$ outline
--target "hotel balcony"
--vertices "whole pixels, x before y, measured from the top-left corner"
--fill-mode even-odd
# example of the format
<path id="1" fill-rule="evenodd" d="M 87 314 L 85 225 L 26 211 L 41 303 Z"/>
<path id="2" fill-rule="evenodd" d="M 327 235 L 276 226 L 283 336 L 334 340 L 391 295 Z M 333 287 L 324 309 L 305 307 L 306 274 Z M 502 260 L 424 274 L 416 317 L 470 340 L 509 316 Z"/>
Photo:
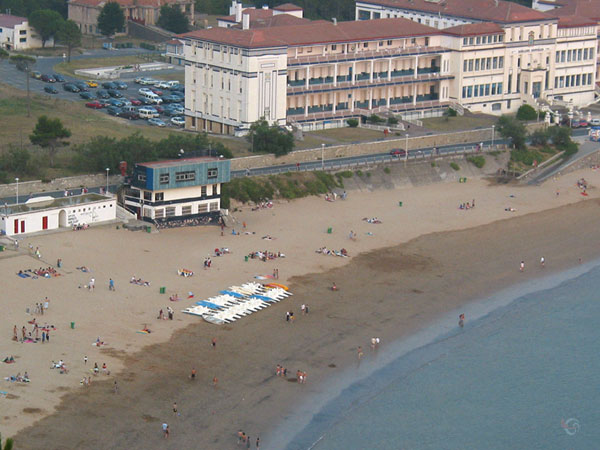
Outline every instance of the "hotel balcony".
<path id="1" fill-rule="evenodd" d="M 387 58 L 399 56 L 419 56 L 445 53 L 451 51 L 445 47 L 430 46 L 411 46 L 404 48 L 396 48 L 377 50 L 372 50 L 362 51 L 358 50 L 350 53 L 338 53 L 323 55 L 305 55 L 294 57 L 288 57 L 288 67 L 328 63 L 362 61 L 383 58 Z"/>
<path id="2" fill-rule="evenodd" d="M 307 87 L 305 79 L 297 80 L 288 80 L 287 85 L 287 95 L 297 95 L 303 93 L 313 93 L 364 87 L 394 85 L 453 79 L 455 77 L 450 74 L 441 75 L 439 67 L 426 67 L 417 69 L 417 75 L 414 74 L 414 69 L 404 70 L 396 70 L 391 72 L 391 79 L 388 80 L 388 72 L 378 72 L 373 75 L 373 79 L 371 82 L 369 73 L 362 72 L 355 75 L 355 82 L 352 84 L 352 75 L 347 75 L 338 76 L 334 85 L 333 77 L 310 78 Z"/>

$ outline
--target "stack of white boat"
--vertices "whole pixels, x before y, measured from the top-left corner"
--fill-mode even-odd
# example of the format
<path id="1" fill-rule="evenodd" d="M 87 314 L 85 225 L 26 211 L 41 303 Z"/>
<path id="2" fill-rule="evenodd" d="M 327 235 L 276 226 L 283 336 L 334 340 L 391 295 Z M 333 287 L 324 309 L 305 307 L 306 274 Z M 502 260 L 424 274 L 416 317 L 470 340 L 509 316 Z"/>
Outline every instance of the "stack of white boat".
<path id="1" fill-rule="evenodd" d="M 183 313 L 200 316 L 208 322 L 216 324 L 227 324 L 265 308 L 276 302 L 280 301 L 287 297 L 293 295 L 288 290 L 273 284 L 269 286 L 254 282 L 250 282 L 239 286 L 233 286 L 225 290 L 220 291 L 219 295 L 200 301 L 196 302 L 194 306 L 182 310 Z"/>

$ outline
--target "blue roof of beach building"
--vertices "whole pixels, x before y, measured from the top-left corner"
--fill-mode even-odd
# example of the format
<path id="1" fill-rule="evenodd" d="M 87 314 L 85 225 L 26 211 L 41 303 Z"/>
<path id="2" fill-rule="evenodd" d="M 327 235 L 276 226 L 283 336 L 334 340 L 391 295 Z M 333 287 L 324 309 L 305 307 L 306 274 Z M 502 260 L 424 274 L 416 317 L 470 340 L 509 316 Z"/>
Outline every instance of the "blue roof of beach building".
<path id="1" fill-rule="evenodd" d="M 171 160 L 141 163 L 135 164 L 132 185 L 141 189 L 156 191 L 221 183 L 230 182 L 230 160 L 214 157 L 199 157 L 195 158 L 186 158 Z"/>

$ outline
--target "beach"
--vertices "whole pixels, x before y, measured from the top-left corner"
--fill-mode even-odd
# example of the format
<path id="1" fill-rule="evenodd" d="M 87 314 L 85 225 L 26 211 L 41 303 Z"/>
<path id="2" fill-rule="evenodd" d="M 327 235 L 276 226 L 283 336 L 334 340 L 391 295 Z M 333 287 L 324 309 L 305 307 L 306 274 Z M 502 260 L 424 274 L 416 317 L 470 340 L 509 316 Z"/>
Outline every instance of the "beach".
<path id="1" fill-rule="evenodd" d="M 375 357 L 370 348 L 371 337 L 381 337 L 381 353 L 386 344 L 407 336 L 466 303 L 498 289 L 570 267 L 598 256 L 594 243 L 600 235 L 595 224 L 600 214 L 597 197 L 598 173 L 585 168 L 538 186 L 495 185 L 486 179 L 474 179 L 465 184 L 449 182 L 416 187 L 368 192 L 351 191 L 346 201 L 327 202 L 318 197 L 274 204 L 274 208 L 251 211 L 248 206 L 232 213 L 237 222 L 236 235 L 208 227 L 166 230 L 156 233 L 131 232 L 111 226 L 27 238 L 13 254 L 0 260 L 5 275 L 5 319 L 1 325 L 0 356 L 15 355 L 16 364 L 0 364 L 1 377 L 28 370 L 32 383 L 2 383 L 4 411 L 0 433 L 15 436 L 18 448 L 155 448 L 166 445 L 159 426 L 166 421 L 172 430 L 167 446 L 175 448 L 236 448 L 240 428 L 253 439 L 264 436 L 293 416 L 305 398 L 318 397 L 325 381 L 357 366 L 357 347 L 362 346 L 365 354 L 361 364 L 369 364 Z M 290 286 L 292 297 L 230 325 L 216 326 L 178 311 L 223 289 L 272 272 L 277 267 L 281 282 Z M 19 329 L 33 317 L 24 311 L 47 296 L 51 307 L 35 320 L 56 324 L 50 343 L 23 344 L 11 341 L 13 324 Z M 54 264 L 59 257 L 64 261 L 61 276 L 48 279 L 25 279 L 10 275 L 21 270 Z M 284 253 L 286 257 L 264 262 L 243 257 L 258 249 Z M 213 258 L 212 268 L 204 271 L 201 261 L 217 248 L 228 247 L 232 253 Z M 329 249 L 347 248 L 350 258 L 328 256 L 314 252 L 325 245 Z M 106 363 L 112 374 L 94 376 L 89 372 L 94 363 Z M 175 308 L 175 320 L 157 320 L 159 309 Z M 50 367 L 50 361 L 63 359 L 69 370 L 65 375 Z M 580 177 L 587 178 L 589 196 L 583 197 L 575 184 Z M 298 369 L 308 372 L 307 384 L 292 382 Z M 288 370 L 287 380 L 275 375 L 275 366 L 282 363 Z M 27 250 L 29 244 L 40 249 L 42 261 L 34 259 Z M 150 286 L 139 286 L 128 282 L 134 276 L 150 282 Z M 476 200 L 474 209 L 460 211 L 458 204 Z M 196 273 L 185 279 L 176 274 L 183 267 Z M 92 376 L 92 385 L 86 388 L 78 383 L 85 376 Z M 97 282 L 93 292 L 83 287 L 93 276 Z M 295 323 L 285 322 L 286 310 L 295 312 Z M 115 279 L 116 292 L 108 291 L 108 278 Z M 374 225 L 361 219 L 377 217 L 383 223 Z M 176 292 L 184 301 L 170 302 L 168 297 Z M 309 315 L 301 314 L 300 305 L 309 305 Z M 192 368 L 198 369 L 196 380 L 188 378 Z M 91 345 L 99 339 L 108 344 L 99 348 Z M 180 415 L 173 414 L 172 402 L 177 402 Z M 356 242 L 347 238 L 351 230 L 357 234 Z M 334 281 L 339 288 L 336 293 L 328 289 Z M 525 261 L 525 272 L 519 272 L 519 262 Z M 544 268 L 539 265 L 541 255 L 547 260 Z M 119 386 L 118 394 L 112 391 L 116 379 Z M 261 439 L 263 448 L 271 448 L 268 441 Z M 137 333 L 145 327 L 153 333 Z M 76 269 L 85 265 L 91 272 Z M 190 291 L 195 299 L 185 300 Z"/>

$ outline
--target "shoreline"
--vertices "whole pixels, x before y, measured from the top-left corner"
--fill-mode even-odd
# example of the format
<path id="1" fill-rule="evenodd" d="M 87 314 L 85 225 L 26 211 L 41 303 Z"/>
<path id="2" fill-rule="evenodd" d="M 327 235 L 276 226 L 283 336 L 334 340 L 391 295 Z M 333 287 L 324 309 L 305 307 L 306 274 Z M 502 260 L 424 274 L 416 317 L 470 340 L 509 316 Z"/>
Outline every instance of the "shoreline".
<path id="1" fill-rule="evenodd" d="M 246 218 L 258 230 L 278 236 L 278 240 L 266 243 L 257 236 L 228 237 L 220 241 L 236 250 L 215 265 L 217 271 L 199 272 L 201 286 L 194 279 L 185 281 L 173 275 L 164 278 L 170 290 L 176 282 L 181 293 L 192 280 L 197 300 L 217 293 L 216 285 L 222 289 L 235 283 L 228 270 L 235 270 L 235 278 L 248 280 L 252 274 L 267 272 L 273 267 L 253 260 L 247 264 L 238 260 L 250 248 L 280 249 L 290 257 L 275 263 L 283 273 L 304 272 L 309 275 L 282 277 L 295 296 L 230 326 L 216 327 L 197 318 L 182 317 L 178 311 L 193 301 L 177 304 L 175 329 L 153 322 L 154 309 L 165 302 L 157 294 L 156 274 L 151 288 L 116 285 L 120 297 L 96 307 L 93 303 L 76 322 L 91 337 L 85 317 L 95 313 L 116 322 L 107 328 L 149 321 L 155 334 L 141 338 L 127 334 L 124 346 L 119 341 L 119 331 L 106 330 L 113 348 L 98 353 L 112 361 L 121 387 L 119 397 L 110 397 L 110 379 L 83 391 L 71 388 L 57 407 L 57 412 L 16 435 L 23 448 L 48 447 L 48 442 L 68 442 L 60 448 L 72 448 L 77 434 L 88 435 L 85 441 L 87 448 L 105 442 L 107 433 L 134 448 L 157 446 L 161 419 L 169 421 L 173 431 L 170 442 L 181 445 L 202 442 L 203 448 L 235 448 L 235 434 L 240 427 L 253 436 L 265 436 L 267 425 L 287 416 L 300 397 L 318 394 L 322 382 L 356 361 L 356 345 L 368 349 L 370 337 L 382 337 L 382 347 L 396 338 L 408 335 L 451 308 L 478 297 L 484 290 L 518 277 L 518 262 L 522 257 L 535 262 L 540 256 L 529 247 L 549 245 L 547 273 L 568 262 L 563 248 L 570 240 L 556 238 L 572 233 L 569 216 L 579 216 L 586 225 L 576 232 L 594 236 L 595 230 L 588 230 L 598 201 L 588 198 L 584 203 L 578 195 L 563 194 L 560 202 L 577 202 L 540 213 L 522 214 L 525 209 L 546 209 L 552 201 L 541 204 L 545 194 L 553 196 L 554 188 L 487 187 L 485 181 L 465 186 L 442 184 L 421 189 L 355 195 L 357 202 L 326 204 L 321 198 L 301 202 L 315 212 L 311 222 L 301 220 L 292 227 L 298 203 L 279 206 L 277 211 L 263 211 L 256 216 L 245 210 L 237 216 L 240 221 Z M 176 263 L 184 267 L 197 264 L 198 253 L 216 247 L 209 242 L 218 239 L 206 230 L 178 230 L 161 234 L 161 247 L 154 251 L 154 236 L 106 233 L 125 248 L 130 239 L 147 248 L 137 255 L 123 255 L 121 265 L 130 264 L 140 277 L 152 272 L 151 260 L 160 254 L 161 265 L 172 269 Z M 438 226 L 427 206 L 436 204 L 440 192 L 453 205 L 456 198 L 476 195 L 481 216 L 449 209 L 444 227 L 463 227 L 456 231 L 435 231 L 421 234 Z M 292 374 L 296 368 L 308 371 L 308 385 L 300 385 L 275 378 L 274 365 L 282 362 Z M 490 255 L 501 255 L 506 267 L 501 270 L 485 272 L 493 261 L 482 257 L 477 247 L 475 256 L 470 242 L 482 242 Z M 355 257 L 348 260 L 313 254 L 313 250 L 327 242 L 328 248 L 348 247 Z M 85 234 L 70 236 L 75 248 L 88 254 L 103 250 L 102 241 L 91 245 Z M 401 194 L 406 208 L 386 211 L 372 206 L 373 198 L 397 198 Z M 394 234 L 396 219 L 406 223 L 406 213 L 418 222 L 404 229 L 402 238 L 422 234 L 402 245 Z M 520 256 L 507 255 L 505 246 L 492 241 L 502 235 L 515 236 Z M 352 222 L 347 218 L 374 214 L 385 219 L 383 226 Z M 296 239 L 303 229 L 325 230 L 325 225 L 337 223 L 333 237 L 321 231 L 313 237 Z M 553 226 L 550 239 L 533 229 L 522 237 L 518 229 L 524 222 L 528 227 Z M 519 214 L 506 216 L 495 209 L 510 201 L 519 206 Z M 353 227 L 359 232 L 359 242 L 349 244 L 342 227 Z M 586 260 L 595 255 L 590 247 L 577 241 L 577 252 Z M 199 382 L 191 386 L 187 377 L 192 364 L 198 366 Z M 285 310 L 298 311 L 298 321 L 286 328 Z M 173 418 L 169 407 L 176 398 L 182 412 L 182 418 Z M 300 316 L 300 304 L 307 303 L 311 308 L 310 316 Z M 440 295 L 458 286 L 456 299 Z M 186 249 L 186 252 L 169 259 L 169 250 Z M 341 289 L 333 294 L 328 288 L 334 279 Z M 216 336 L 218 348 L 211 353 L 210 338 Z M 390 298 L 389 291 L 398 292 L 403 302 Z M 142 256 L 144 271 L 132 264 Z M 517 200 L 505 199 L 512 190 L 520 196 Z M 98 278 L 109 273 L 98 263 Z M 211 383 L 213 375 L 220 379 L 216 390 Z M 132 313 L 113 315 L 126 306 Z M 530 264 L 524 276 L 528 278 L 535 269 Z M 202 424 L 202 437 L 195 436 L 199 425 Z M 210 411 L 197 405 L 199 403 L 211 405 Z M 49 245 L 50 237 L 36 238 Z M 88 279 L 73 272 L 68 276 Z M 141 304 L 138 296 L 148 294 Z M 363 233 L 374 231 L 374 238 Z M 74 314 L 73 305 L 65 305 Z"/>
<path id="2" fill-rule="evenodd" d="M 347 411 L 360 407 L 374 397 L 379 395 L 394 380 L 404 377 L 444 355 L 446 351 L 438 349 L 461 337 L 463 331 L 458 328 L 456 319 L 461 312 L 471 319 L 465 326 L 465 331 L 482 326 L 506 312 L 517 308 L 531 296 L 554 288 L 587 274 L 600 266 L 600 257 L 586 264 L 572 266 L 559 271 L 541 275 L 524 283 L 519 283 L 465 304 L 453 311 L 449 311 L 413 333 L 389 343 L 387 347 L 368 352 L 373 358 L 365 363 L 354 367 L 345 367 L 340 378 L 335 380 L 330 379 L 324 382 L 319 397 L 305 400 L 284 424 L 278 424 L 265 434 L 265 441 L 270 443 L 270 448 L 277 448 L 289 450 L 312 449 L 325 437 L 328 431 L 344 420 Z"/>

